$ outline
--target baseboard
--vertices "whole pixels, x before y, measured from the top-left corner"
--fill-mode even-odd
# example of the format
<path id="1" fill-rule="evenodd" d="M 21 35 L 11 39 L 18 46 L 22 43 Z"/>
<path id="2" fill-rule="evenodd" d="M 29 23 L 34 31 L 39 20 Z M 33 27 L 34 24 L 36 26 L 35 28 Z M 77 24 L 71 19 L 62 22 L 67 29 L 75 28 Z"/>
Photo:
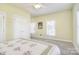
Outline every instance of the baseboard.
<path id="1" fill-rule="evenodd" d="M 72 42 L 72 40 L 65 39 L 59 38 L 47 37 L 49 36 L 43 37 L 35 37 L 35 36 L 32 38 L 41 39 L 46 39 L 55 40 L 68 42 Z"/>
<path id="2" fill-rule="evenodd" d="M 73 42 L 71 40 L 59 39 L 53 39 L 56 40 L 68 42 Z"/>

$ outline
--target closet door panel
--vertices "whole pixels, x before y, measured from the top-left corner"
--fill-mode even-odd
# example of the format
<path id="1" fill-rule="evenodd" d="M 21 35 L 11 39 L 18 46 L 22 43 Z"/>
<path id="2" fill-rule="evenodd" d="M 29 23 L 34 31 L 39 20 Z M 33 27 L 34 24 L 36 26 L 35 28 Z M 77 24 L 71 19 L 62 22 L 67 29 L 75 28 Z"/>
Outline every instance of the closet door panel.
<path id="1" fill-rule="evenodd" d="M 27 19 L 19 16 L 20 17 L 15 17 L 14 26 L 14 37 L 15 39 L 20 38 L 22 38 L 27 39 L 28 37 L 28 33 L 29 35 L 28 31 L 28 27 L 27 23 L 28 25 Z"/>

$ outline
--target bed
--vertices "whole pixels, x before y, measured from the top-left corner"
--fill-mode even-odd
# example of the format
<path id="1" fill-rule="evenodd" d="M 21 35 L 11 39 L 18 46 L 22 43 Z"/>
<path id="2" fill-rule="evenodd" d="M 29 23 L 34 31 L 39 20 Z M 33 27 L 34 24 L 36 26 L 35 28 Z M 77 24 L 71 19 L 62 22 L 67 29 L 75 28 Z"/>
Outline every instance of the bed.
<path id="1" fill-rule="evenodd" d="M 7 42 L 1 43 L 0 44 L 0 55 L 60 55 L 60 50 L 58 46 L 56 45 L 45 42 L 34 40 L 30 39 L 32 40 L 20 39 L 15 39 L 17 40 L 12 40 Z"/>

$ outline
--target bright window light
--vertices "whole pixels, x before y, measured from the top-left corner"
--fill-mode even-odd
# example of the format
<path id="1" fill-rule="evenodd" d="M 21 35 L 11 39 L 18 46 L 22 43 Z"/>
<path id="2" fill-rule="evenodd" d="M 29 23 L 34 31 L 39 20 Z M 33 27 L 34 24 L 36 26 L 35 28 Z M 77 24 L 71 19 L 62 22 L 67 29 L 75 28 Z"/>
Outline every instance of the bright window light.
<path id="1" fill-rule="evenodd" d="M 56 27 L 55 29 L 56 25 L 56 23 L 53 19 L 52 21 L 47 21 L 47 35 L 51 36 L 55 36 L 56 34 Z"/>

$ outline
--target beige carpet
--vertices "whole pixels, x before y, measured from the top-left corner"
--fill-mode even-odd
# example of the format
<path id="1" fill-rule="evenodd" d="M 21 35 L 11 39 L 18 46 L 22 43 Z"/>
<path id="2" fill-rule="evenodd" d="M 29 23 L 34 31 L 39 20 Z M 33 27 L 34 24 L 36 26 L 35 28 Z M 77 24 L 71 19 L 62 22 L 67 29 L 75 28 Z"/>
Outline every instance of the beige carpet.
<path id="1" fill-rule="evenodd" d="M 79 55 L 76 51 L 72 43 L 71 42 L 67 42 L 55 40 L 49 40 L 51 39 L 47 40 L 49 39 L 44 39 L 32 38 L 34 39 L 44 41 L 54 44 L 58 45 L 61 51 L 61 55 Z"/>

